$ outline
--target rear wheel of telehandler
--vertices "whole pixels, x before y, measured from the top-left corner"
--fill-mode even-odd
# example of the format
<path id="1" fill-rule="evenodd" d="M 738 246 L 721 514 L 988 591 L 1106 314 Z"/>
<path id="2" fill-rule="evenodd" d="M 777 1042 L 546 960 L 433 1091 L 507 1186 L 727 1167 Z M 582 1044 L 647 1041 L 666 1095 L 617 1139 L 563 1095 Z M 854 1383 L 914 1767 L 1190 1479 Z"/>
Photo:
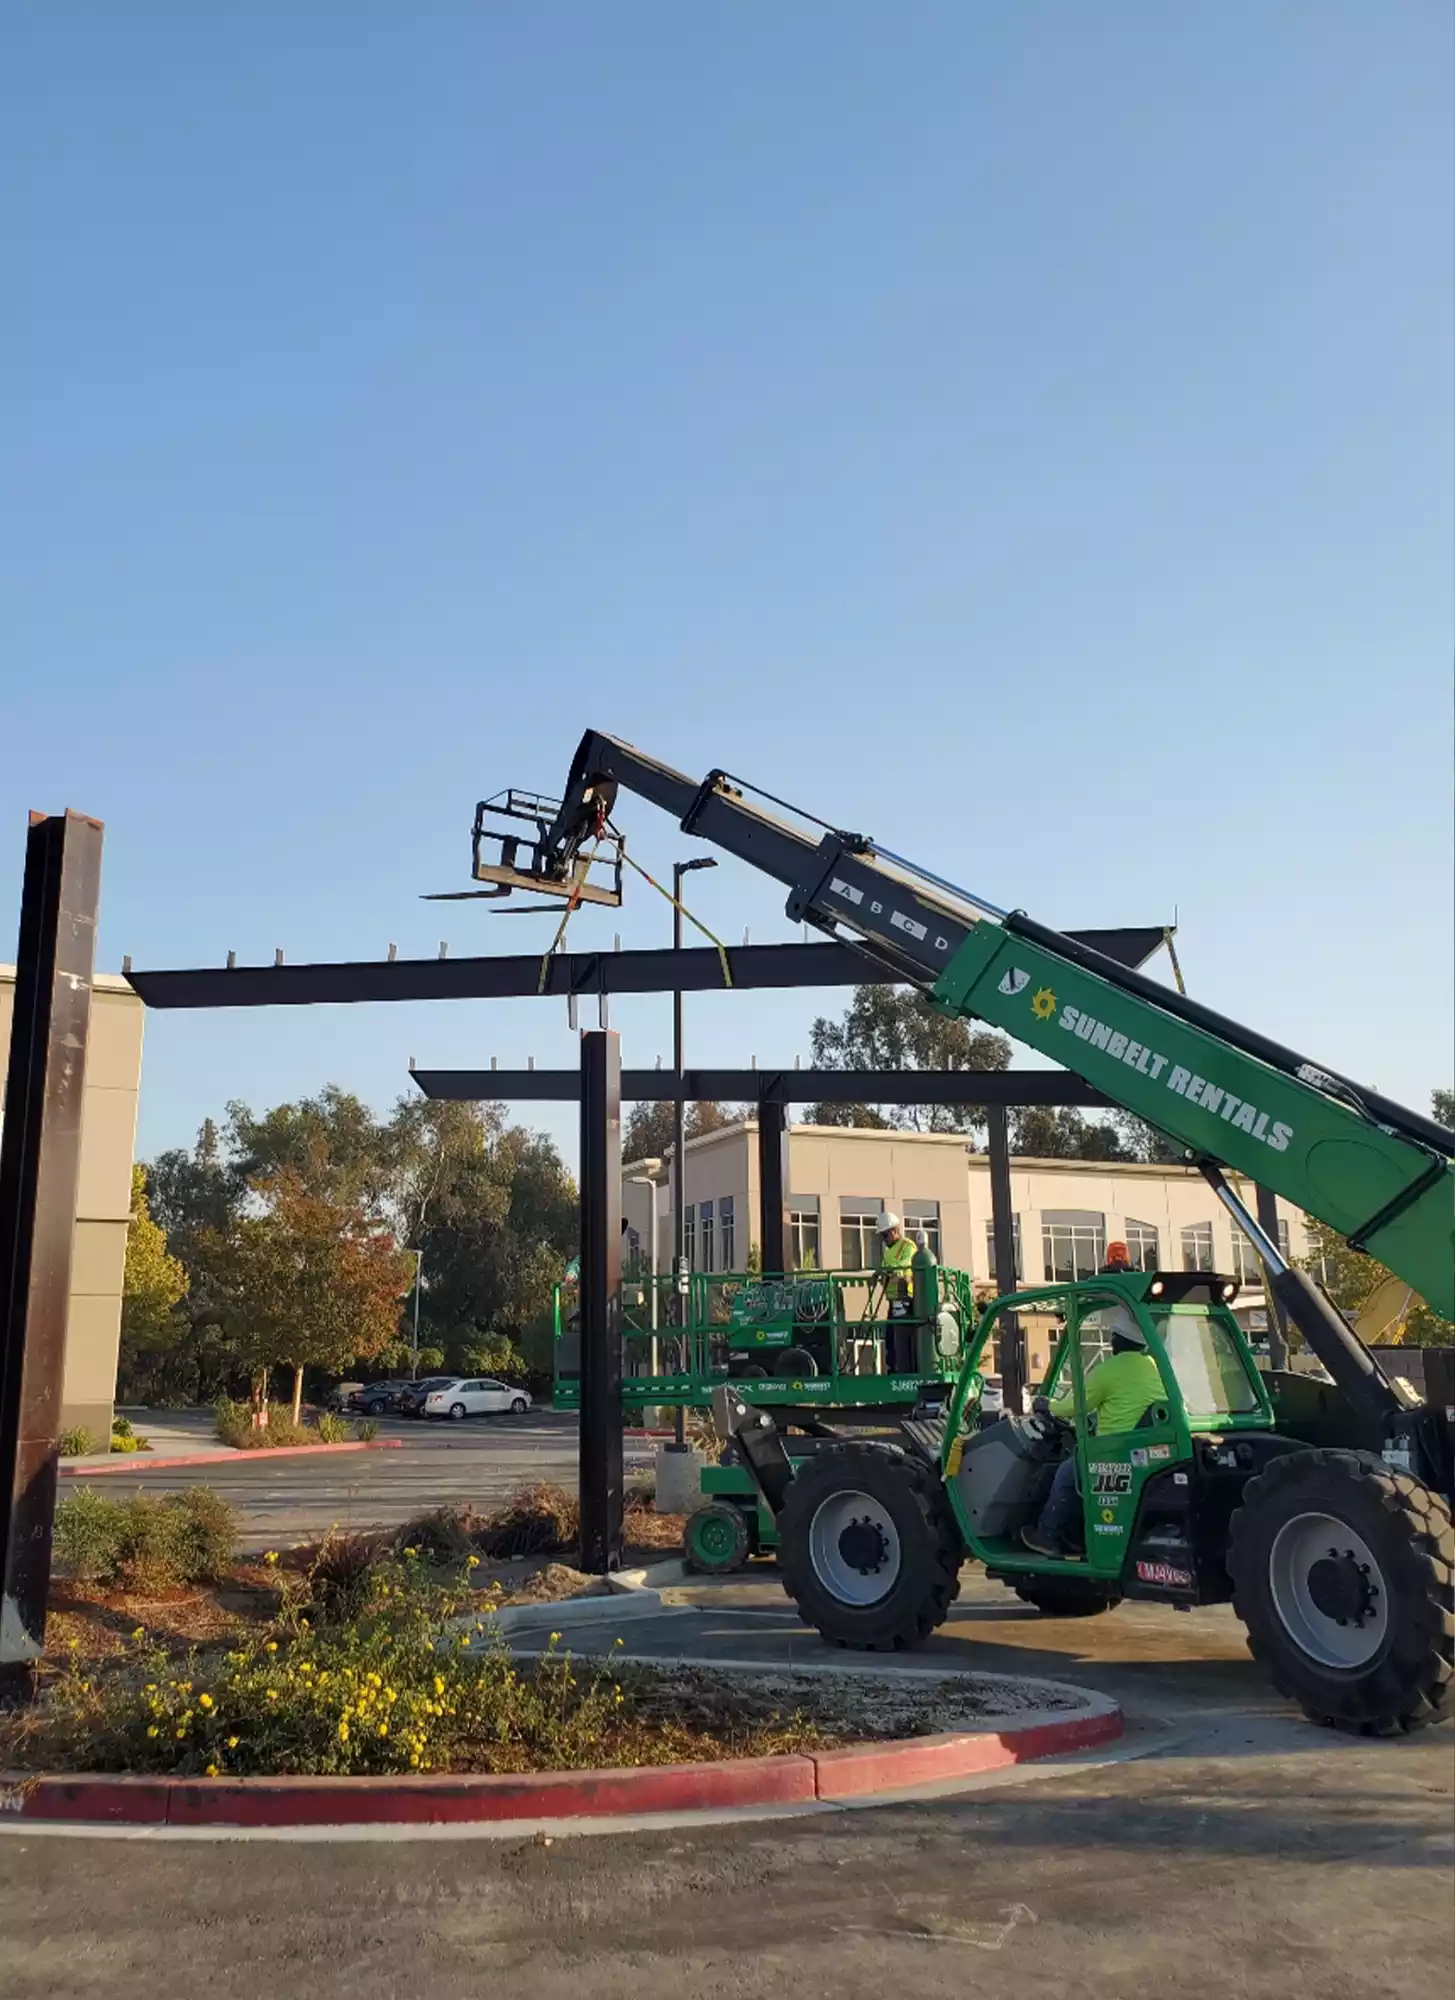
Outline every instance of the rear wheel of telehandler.
<path id="1" fill-rule="evenodd" d="M 1022 1600 L 1048 1616 L 1067 1618 L 1096 1615 L 1114 1608 L 1122 1601 L 1122 1592 L 1116 1586 L 1096 1583 L 1083 1578 L 1036 1574 L 1003 1578 Z"/>
<path id="2" fill-rule="evenodd" d="M 898 1451 L 869 1444 L 843 1444 L 804 1460 L 789 1487 L 778 1522 L 780 1570 L 800 1613 L 831 1643 L 863 1650 L 895 1650 L 918 1644 L 943 1620 L 957 1592 L 963 1545 L 937 1476 L 927 1465 Z"/>
<path id="3" fill-rule="evenodd" d="M 1391 1735 L 1421 1727 L 1455 1713 L 1455 1534 L 1446 1502 L 1418 1479 L 1393 1471 L 1371 1452 L 1307 1449 L 1276 1458 L 1247 1487 L 1232 1520 L 1228 1559 L 1236 1611 L 1246 1627 L 1250 1651 L 1268 1669 L 1278 1689 L 1320 1724 L 1367 1735 Z"/>
<path id="4" fill-rule="evenodd" d="M 692 1569 L 709 1574 L 729 1573 L 744 1567 L 752 1552 L 752 1532 L 744 1512 L 731 1504 L 713 1502 L 698 1508 L 685 1523 L 683 1542 L 687 1563 Z"/>

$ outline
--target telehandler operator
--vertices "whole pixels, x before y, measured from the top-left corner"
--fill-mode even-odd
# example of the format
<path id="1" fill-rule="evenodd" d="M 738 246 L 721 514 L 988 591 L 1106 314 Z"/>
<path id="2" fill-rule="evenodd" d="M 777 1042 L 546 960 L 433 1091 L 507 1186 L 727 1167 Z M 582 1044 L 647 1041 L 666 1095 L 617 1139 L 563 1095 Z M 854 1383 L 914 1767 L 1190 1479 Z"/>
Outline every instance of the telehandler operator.
<path id="1" fill-rule="evenodd" d="M 1087 1419 L 1099 1438 L 1136 1429 L 1150 1407 L 1162 1398 L 1161 1376 L 1131 1315 L 1116 1308 L 1116 1323 L 1110 1327 L 1111 1352 L 1089 1371 L 1084 1382 Z M 1074 1430 L 1068 1433 L 1068 1452 L 1059 1465 L 1038 1522 L 1021 1530 L 1025 1545 L 1039 1554 L 1055 1558 L 1084 1555 L 1081 1500 L 1076 1483 L 1077 1467 Z M 1056 1398 L 1035 1397 L 1033 1410 L 1075 1425 L 1074 1387 L 1067 1369 L 1067 1387 Z"/>

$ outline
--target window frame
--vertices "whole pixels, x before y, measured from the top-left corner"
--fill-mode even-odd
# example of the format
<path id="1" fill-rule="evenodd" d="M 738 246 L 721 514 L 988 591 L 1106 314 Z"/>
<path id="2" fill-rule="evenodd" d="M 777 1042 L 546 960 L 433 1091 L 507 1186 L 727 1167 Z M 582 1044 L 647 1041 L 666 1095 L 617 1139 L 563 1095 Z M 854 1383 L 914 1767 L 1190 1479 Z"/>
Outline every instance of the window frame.
<path id="1" fill-rule="evenodd" d="M 1041 1210 L 1041 1226 L 1044 1281 L 1049 1284 L 1070 1284 L 1095 1276 L 1105 1262 L 1107 1237 L 1105 1212 L 1084 1210 Z M 1056 1263 L 1056 1232 L 1065 1232 L 1069 1239 L 1071 1268 L 1063 1272 Z M 1082 1258 L 1090 1259 L 1083 1269 Z"/>
<path id="2" fill-rule="evenodd" d="M 823 1270 L 822 1250 L 821 1207 L 818 1196 L 806 1197 L 790 1195 L 787 1204 L 791 1251 L 795 1270 L 812 1269 Z M 815 1261 L 810 1268 L 802 1260 L 805 1248 L 802 1238 L 810 1227 L 812 1234 L 812 1254 Z"/>
<path id="3" fill-rule="evenodd" d="M 1180 1267 L 1184 1272 L 1214 1272 L 1216 1268 L 1216 1254 L 1214 1226 L 1210 1219 L 1182 1225 L 1179 1232 L 1179 1245 Z M 1187 1261 L 1190 1253 L 1189 1238 L 1197 1238 L 1198 1255 L 1205 1241 L 1208 1262 L 1204 1263 Z"/>
<path id="4" fill-rule="evenodd" d="M 839 1200 L 840 1251 L 840 1270 L 869 1271 L 875 1268 L 874 1249 L 874 1224 L 886 1205 L 881 1197 L 841 1196 Z M 863 1253 L 862 1257 L 849 1255 L 848 1234 L 853 1230 L 856 1250 Z"/>
<path id="5" fill-rule="evenodd" d="M 1124 1219 L 1122 1239 L 1126 1244 L 1134 1268 L 1145 1272 L 1160 1268 L 1161 1244 L 1161 1232 L 1158 1226 L 1127 1215 Z M 1146 1261 L 1146 1246 L 1140 1239 L 1151 1236 L 1151 1262 Z M 1133 1237 L 1138 1238 L 1138 1247 L 1134 1249 Z"/>
<path id="6" fill-rule="evenodd" d="M 937 1264 L 943 1264 L 941 1214 L 940 1203 L 936 1200 L 905 1200 L 903 1218 L 905 1232 L 913 1241 L 916 1231 L 922 1229 L 928 1238 L 930 1251 Z"/>

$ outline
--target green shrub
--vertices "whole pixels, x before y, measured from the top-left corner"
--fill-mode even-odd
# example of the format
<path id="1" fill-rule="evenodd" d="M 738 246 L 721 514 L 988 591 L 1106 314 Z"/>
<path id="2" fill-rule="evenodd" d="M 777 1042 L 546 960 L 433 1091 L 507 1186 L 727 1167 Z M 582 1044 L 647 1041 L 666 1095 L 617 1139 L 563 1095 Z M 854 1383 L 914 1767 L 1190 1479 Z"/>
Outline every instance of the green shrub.
<path id="1" fill-rule="evenodd" d="M 112 1418 L 111 1429 L 113 1437 L 130 1438 L 133 1434 L 133 1427 L 130 1421 L 124 1414 L 114 1413 Z"/>
<path id="2" fill-rule="evenodd" d="M 146 1494 L 119 1501 L 98 1493 L 94 1487 L 83 1486 L 57 1504 L 54 1547 L 61 1562 L 77 1582 L 100 1583 L 120 1582 L 133 1592 L 164 1591 L 189 1583 L 212 1580 L 225 1573 L 236 1555 L 237 1534 L 235 1512 L 221 1496 L 202 1486 L 158 1498 Z"/>
<path id="3" fill-rule="evenodd" d="M 371 1442 L 378 1437 L 380 1428 L 378 1420 L 373 1418 L 359 1419 L 355 1426 L 355 1436 L 361 1442 Z"/>
<path id="4" fill-rule="evenodd" d="M 220 1495 L 208 1487 L 198 1485 L 168 1497 L 170 1503 L 181 1515 L 181 1524 L 178 1530 L 178 1543 L 185 1581 L 212 1581 L 226 1574 L 236 1559 L 238 1536 L 237 1518 L 234 1508 Z"/>
<path id="5" fill-rule="evenodd" d="M 59 1455 L 64 1458 L 87 1455 L 97 1451 L 97 1443 L 92 1433 L 82 1425 L 61 1432 L 58 1442 Z"/>
<path id="6" fill-rule="evenodd" d="M 214 1405 L 215 1433 L 219 1441 L 235 1448 L 243 1448 L 253 1437 L 252 1412 L 250 1404 L 224 1396 Z"/>
<path id="7" fill-rule="evenodd" d="M 127 1503 L 106 1496 L 93 1486 L 83 1485 L 60 1500 L 55 1509 L 53 1546 L 56 1558 L 76 1581 L 88 1584 L 114 1579 L 126 1540 L 128 1516 Z"/>
<path id="8" fill-rule="evenodd" d="M 317 1442 L 317 1433 L 310 1427 L 295 1421 L 287 1406 L 270 1405 L 266 1425 L 258 1426 L 253 1423 L 253 1408 L 250 1403 L 223 1397 L 215 1406 L 215 1432 L 220 1441 L 236 1449 L 255 1449 L 265 1447 L 293 1446 Z"/>
<path id="9" fill-rule="evenodd" d="M 341 1415 L 330 1413 L 323 1413 L 317 1418 L 316 1429 L 318 1440 L 323 1443 L 334 1444 L 348 1441 L 350 1434 L 350 1425 L 348 1420 Z"/>

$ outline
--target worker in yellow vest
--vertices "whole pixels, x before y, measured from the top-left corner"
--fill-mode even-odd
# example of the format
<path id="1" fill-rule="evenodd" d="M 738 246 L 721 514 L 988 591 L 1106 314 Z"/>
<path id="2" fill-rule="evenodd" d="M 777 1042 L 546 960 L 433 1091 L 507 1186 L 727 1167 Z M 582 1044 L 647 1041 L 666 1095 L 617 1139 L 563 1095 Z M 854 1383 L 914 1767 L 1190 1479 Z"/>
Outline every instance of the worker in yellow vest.
<path id="1" fill-rule="evenodd" d="M 912 1269 L 916 1247 L 904 1231 L 900 1217 L 886 1209 L 877 1216 L 875 1232 L 879 1248 L 879 1270 L 883 1280 L 890 1322 L 886 1330 L 886 1367 L 890 1374 L 911 1373 L 915 1366 L 913 1327 L 907 1323 L 912 1315 Z"/>

